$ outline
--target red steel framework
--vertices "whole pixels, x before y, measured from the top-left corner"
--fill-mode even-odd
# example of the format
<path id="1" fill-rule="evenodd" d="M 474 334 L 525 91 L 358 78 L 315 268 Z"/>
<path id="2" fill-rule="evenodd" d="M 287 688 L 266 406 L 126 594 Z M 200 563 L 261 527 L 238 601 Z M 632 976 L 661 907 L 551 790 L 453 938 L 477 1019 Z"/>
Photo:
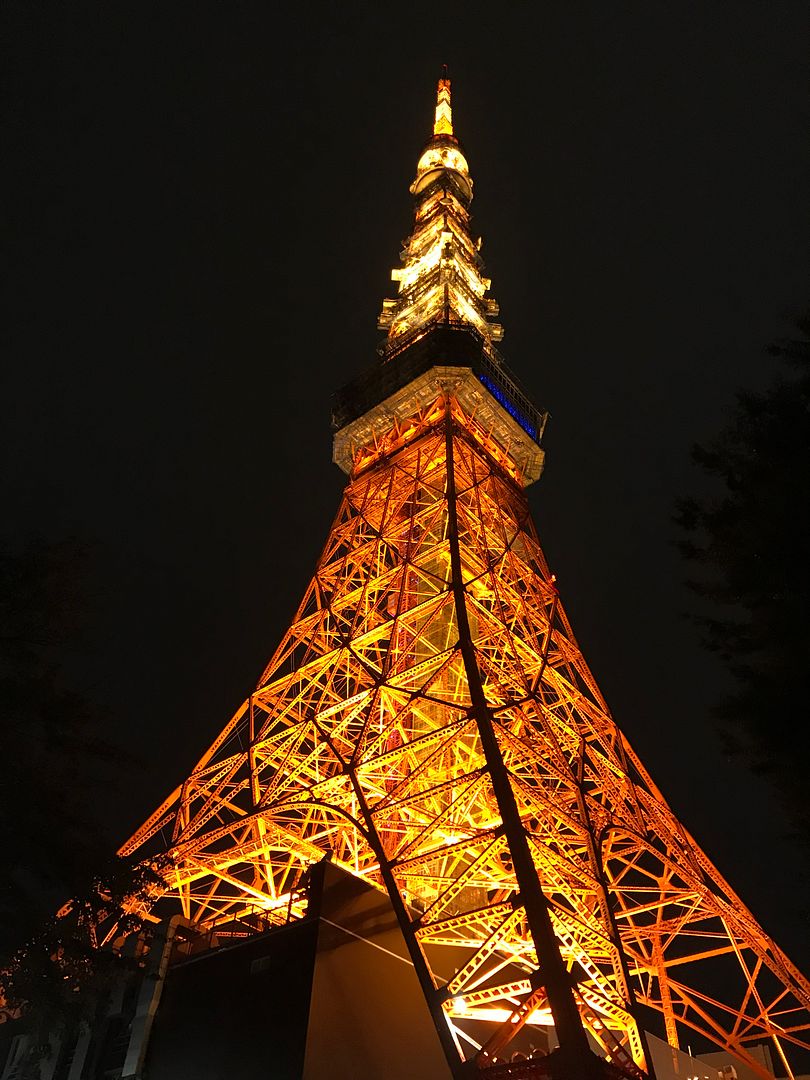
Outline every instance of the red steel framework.
<path id="1" fill-rule="evenodd" d="M 763 930 L 673 813 L 615 723 L 576 643 L 530 517 L 525 490 L 542 469 L 541 427 L 492 345 L 501 333 L 468 222 L 472 183 L 452 128 L 449 81 L 440 81 L 436 127 L 416 173 L 416 226 L 403 257 L 398 300 L 386 302 L 381 320 L 390 343 L 378 370 L 343 397 L 335 457 L 351 475 L 318 565 L 295 617 L 256 688 L 181 784 L 121 849 L 125 854 L 169 852 L 163 897 L 174 897 L 186 917 L 224 940 L 237 926 L 282 923 L 305 914 L 304 882 L 308 866 L 324 857 L 389 893 L 454 1074 L 462 1076 L 509 1058 L 508 1046 L 525 1025 L 552 1029 L 576 1076 L 589 1073 L 588 1043 L 627 1075 L 649 1070 L 641 1019 L 645 1006 L 659 1013 L 671 1046 L 691 1028 L 766 1076 L 749 1046 L 768 1038 L 791 1076 L 786 1049 L 810 1046 L 810 985 Z"/>

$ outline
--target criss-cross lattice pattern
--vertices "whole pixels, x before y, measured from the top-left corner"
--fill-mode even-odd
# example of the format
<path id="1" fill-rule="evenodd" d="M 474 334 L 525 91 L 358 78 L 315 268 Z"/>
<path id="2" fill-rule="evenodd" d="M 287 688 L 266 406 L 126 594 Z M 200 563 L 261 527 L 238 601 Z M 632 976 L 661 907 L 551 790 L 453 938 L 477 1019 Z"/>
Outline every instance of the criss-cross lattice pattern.
<path id="1" fill-rule="evenodd" d="M 472 704 L 471 676 L 479 681 L 555 932 L 584 1024 L 607 1057 L 629 1069 L 645 1064 L 637 1022 L 639 1005 L 659 1011 L 672 1044 L 685 1027 L 698 1031 L 762 1072 L 745 1047 L 770 1036 L 779 1047 L 810 1042 L 810 987 L 756 922 L 671 811 L 615 724 L 577 645 L 538 542 L 522 487 L 486 449 L 486 437 L 448 391 L 389 434 L 351 479 L 300 608 L 253 694 L 246 700 L 184 782 L 129 841 L 124 852 L 168 850 L 174 861 L 165 886 L 188 918 L 224 936 L 256 915 L 280 923 L 305 914 L 301 880 L 308 866 L 329 852 L 336 864 L 390 893 L 424 965 L 434 1015 L 443 1017 L 460 1056 L 491 1059 L 525 1023 L 547 1027 L 551 1020 L 525 906 Z M 462 657 L 461 637 L 467 633 L 475 670 Z"/>

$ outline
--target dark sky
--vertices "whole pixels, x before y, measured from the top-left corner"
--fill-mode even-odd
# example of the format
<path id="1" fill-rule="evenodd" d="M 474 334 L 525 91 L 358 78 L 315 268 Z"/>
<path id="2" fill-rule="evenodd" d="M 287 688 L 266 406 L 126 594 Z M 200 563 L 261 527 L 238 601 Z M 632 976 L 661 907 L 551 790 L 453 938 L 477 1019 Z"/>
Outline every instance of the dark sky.
<path id="1" fill-rule="evenodd" d="M 131 6 L 6 0 L 3 140 L 11 304 L 2 326 L 5 353 L 3 502 L 8 534 L 72 535 L 91 545 L 89 636 L 73 666 L 106 713 L 109 737 L 141 760 L 122 768 L 104 813 L 115 834 L 126 836 L 184 774 L 253 684 L 296 607 L 336 509 L 344 477 L 330 461 L 330 394 L 375 360 L 376 318 L 412 214 L 407 187 L 430 126 L 435 80 L 444 61 L 453 75 L 455 120 L 476 181 L 475 219 L 504 325 L 506 359 L 552 418 L 546 437 L 547 472 L 531 494 L 536 520 L 581 644 L 621 725 L 678 812 L 764 922 L 801 959 L 806 957 L 795 857 L 772 791 L 723 754 L 708 711 L 726 684 L 681 613 L 689 604 L 671 522 L 675 499 L 701 483 L 689 460 L 690 445 L 720 428 L 739 386 L 764 386 L 773 369 L 763 350 L 808 302 L 810 153 L 806 83 L 810 12 L 805 0 L 758 3 L 405 4 L 145 3 Z"/>

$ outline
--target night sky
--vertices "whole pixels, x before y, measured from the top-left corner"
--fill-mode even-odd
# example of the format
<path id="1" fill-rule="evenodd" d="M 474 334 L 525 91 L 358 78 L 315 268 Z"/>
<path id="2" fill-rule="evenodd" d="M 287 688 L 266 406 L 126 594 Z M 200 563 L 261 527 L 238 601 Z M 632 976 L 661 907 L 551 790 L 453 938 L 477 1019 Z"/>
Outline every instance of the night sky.
<path id="1" fill-rule="evenodd" d="M 124 839 L 184 775 L 253 685 L 297 605 L 337 508 L 344 477 L 331 462 L 330 394 L 375 361 L 376 317 L 412 221 L 408 184 L 431 127 L 435 81 L 445 61 L 453 79 L 455 123 L 475 178 L 474 216 L 506 333 L 501 351 L 540 405 L 550 410 L 546 473 L 530 495 L 540 534 L 581 645 L 620 724 L 683 820 L 769 929 L 806 968 L 810 951 L 799 915 L 808 894 L 772 790 L 723 753 L 709 710 L 727 683 L 683 613 L 690 603 L 671 519 L 676 498 L 704 489 L 688 452 L 724 424 L 737 388 L 766 386 L 775 367 L 763 350 L 810 300 L 810 151 L 806 83 L 810 12 L 805 0 L 764 3 L 400 4 L 150 3 L 122 6 L 6 0 L 1 31 L 6 47 L 3 131 L 10 308 L 4 320 L 3 503 L 6 535 L 74 536 L 90 547 L 87 637 L 67 661 L 79 684 L 105 711 L 108 738 L 135 758 L 117 767 L 114 799 L 99 802 L 111 834 Z"/>

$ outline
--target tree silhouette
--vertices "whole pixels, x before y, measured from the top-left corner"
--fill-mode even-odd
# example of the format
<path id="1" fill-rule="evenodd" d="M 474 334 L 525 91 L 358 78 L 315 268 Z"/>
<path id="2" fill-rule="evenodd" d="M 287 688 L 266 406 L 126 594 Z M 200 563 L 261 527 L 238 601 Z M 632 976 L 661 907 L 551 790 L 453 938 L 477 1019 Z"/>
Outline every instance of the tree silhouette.
<path id="1" fill-rule="evenodd" d="M 717 494 L 681 500 L 676 519 L 685 534 L 678 547 L 697 573 L 688 584 L 700 598 L 701 615 L 696 615 L 705 645 L 719 656 L 734 679 L 734 691 L 715 708 L 729 747 L 744 756 L 755 770 L 768 773 L 780 791 L 802 842 L 810 846 L 810 798 L 807 772 L 810 744 L 810 498 L 810 314 L 797 322 L 802 337 L 772 346 L 769 351 L 788 365 L 764 393 L 740 392 L 732 419 L 711 444 L 693 448 L 693 459 L 716 483 Z"/>
<path id="2" fill-rule="evenodd" d="M 0 954 L 6 955 L 35 930 L 45 915 L 63 903 L 65 890 L 71 892 L 90 871 L 93 858 L 99 859 L 99 829 L 88 807 L 89 777 L 93 764 L 112 753 L 97 736 L 90 703 L 71 685 L 61 659 L 81 630 L 80 583 L 86 553 L 72 540 L 55 544 L 33 539 L 16 550 L 7 544 L 0 553 L 0 710 L 7 753 L 3 772 L 0 843 L 5 865 L 0 900 Z"/>
<path id="3" fill-rule="evenodd" d="M 0 880 L 0 1007 L 6 1016 L 24 1012 L 33 1043 L 29 1070 L 47 1048 L 47 1036 L 97 1008 L 119 963 L 114 954 L 97 950 L 96 926 L 120 917 L 125 899 L 150 887 L 155 871 L 115 858 L 102 826 L 104 799 L 111 796 L 99 782 L 107 763 L 119 764 L 122 753 L 100 738 L 101 723 L 92 702 L 74 686 L 63 659 L 80 637 L 85 616 L 84 567 L 89 553 L 74 541 L 51 542 L 31 540 L 23 544 L 0 546 L 0 713 L 4 751 L 0 801 L 0 845 L 4 865 Z"/>

